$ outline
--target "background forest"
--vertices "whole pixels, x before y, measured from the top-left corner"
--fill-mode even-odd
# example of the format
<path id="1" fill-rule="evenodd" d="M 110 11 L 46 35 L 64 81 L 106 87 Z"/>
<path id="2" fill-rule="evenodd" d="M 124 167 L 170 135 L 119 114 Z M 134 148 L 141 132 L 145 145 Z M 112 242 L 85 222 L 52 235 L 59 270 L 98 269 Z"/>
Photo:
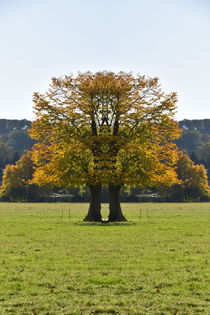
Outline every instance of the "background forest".
<path id="1" fill-rule="evenodd" d="M 210 119 L 194 120 L 189 120 L 185 119 L 178 122 L 182 131 L 182 136 L 175 142 L 184 155 L 180 158 L 178 168 L 179 172 L 178 177 L 183 180 L 183 175 L 186 181 L 190 180 L 185 177 L 193 175 L 186 175 L 186 168 L 191 172 L 191 168 L 197 165 L 203 164 L 207 172 L 209 182 L 210 178 Z M 29 168 L 30 158 L 26 153 L 31 148 L 35 142 L 28 136 L 28 129 L 30 129 L 31 121 L 25 119 L 19 120 L 0 119 L 0 179 L 2 184 L 3 173 L 7 164 L 15 165 L 20 169 L 21 167 L 26 170 L 26 163 Z M 150 187 L 143 189 L 136 187 L 125 187 L 121 197 L 121 201 L 160 201 L 207 201 L 209 197 L 207 196 L 206 192 L 201 192 L 197 186 L 193 188 L 183 184 L 184 185 L 177 185 L 169 189 L 163 187 L 158 191 Z M 17 184 L 16 188 L 1 194 L 1 200 L 12 201 L 66 201 L 88 201 L 89 197 L 86 187 L 64 189 L 61 187 L 51 190 L 47 188 L 40 189 L 34 185 L 24 185 L 20 188 Z M 102 202 L 108 202 L 108 190 L 104 186 L 102 196 Z M 28 171 L 26 180 L 30 180 L 30 171 Z M 185 174 L 183 174 L 183 170 L 182 164 L 184 164 Z M 30 166 L 32 171 L 32 164 Z"/>

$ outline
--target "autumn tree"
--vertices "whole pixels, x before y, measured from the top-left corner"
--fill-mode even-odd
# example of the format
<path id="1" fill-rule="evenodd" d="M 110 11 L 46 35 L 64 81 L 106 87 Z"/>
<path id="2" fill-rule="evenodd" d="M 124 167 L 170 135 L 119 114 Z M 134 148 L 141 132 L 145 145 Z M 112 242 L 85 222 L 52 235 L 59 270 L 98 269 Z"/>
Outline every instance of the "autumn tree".
<path id="1" fill-rule="evenodd" d="M 210 196 L 210 188 L 208 185 L 208 179 L 204 165 L 200 164 L 201 165 L 195 165 L 195 163 L 190 159 L 188 155 L 183 153 L 184 152 L 179 152 L 179 157 L 176 166 L 176 171 L 178 176 L 179 182 L 174 185 L 167 190 L 171 198 L 176 201 L 183 201 L 187 202 L 192 201 L 203 201 L 201 200 L 207 201 Z"/>
<path id="2" fill-rule="evenodd" d="M 57 186 L 88 185 L 90 192 L 90 206 L 85 221 L 101 221 L 101 185 L 109 185 L 109 206 L 110 210 L 109 221 L 121 221 L 126 220 L 122 213 L 119 196 L 122 185 L 155 186 L 161 183 L 172 185 L 176 180 L 176 175 L 173 166 L 177 159 L 177 150 L 173 140 L 178 137 L 180 132 L 177 123 L 173 120 L 177 98 L 176 93 L 166 94 L 161 90 L 157 78 L 149 78 L 140 75 L 134 76 L 130 73 L 121 72 L 117 74 L 110 72 L 102 72 L 94 73 L 80 73 L 76 76 L 70 75 L 60 78 L 53 78 L 48 91 L 44 94 L 34 93 L 34 108 L 36 117 L 29 135 L 38 142 L 33 149 L 33 160 L 37 166 L 33 179 L 35 183 L 42 185 L 47 183 Z"/>
<path id="3" fill-rule="evenodd" d="M 39 187 L 35 185 L 30 183 L 33 174 L 34 168 L 33 163 L 31 157 L 31 152 L 26 152 L 28 153 L 23 154 L 19 160 L 15 164 L 11 164 L 6 165 L 3 176 L 3 180 L 2 185 L 0 189 L 0 196 L 2 200 L 15 201 L 30 201 L 36 199 L 39 192 Z"/>

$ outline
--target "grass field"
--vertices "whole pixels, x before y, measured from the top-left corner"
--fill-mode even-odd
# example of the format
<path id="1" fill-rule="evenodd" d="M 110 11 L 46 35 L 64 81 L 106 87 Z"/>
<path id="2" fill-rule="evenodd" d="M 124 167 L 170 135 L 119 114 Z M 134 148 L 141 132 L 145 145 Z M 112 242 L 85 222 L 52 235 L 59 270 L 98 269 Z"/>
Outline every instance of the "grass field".
<path id="1" fill-rule="evenodd" d="M 30 204 L 0 203 L 0 314 L 85 314 L 156 314 L 210 314 L 210 203 L 194 204 L 122 204 L 123 211 L 129 221 L 125 223 L 93 224 L 81 222 L 88 210 L 88 204 Z M 107 205 L 103 204 L 103 217 L 107 216 Z"/>

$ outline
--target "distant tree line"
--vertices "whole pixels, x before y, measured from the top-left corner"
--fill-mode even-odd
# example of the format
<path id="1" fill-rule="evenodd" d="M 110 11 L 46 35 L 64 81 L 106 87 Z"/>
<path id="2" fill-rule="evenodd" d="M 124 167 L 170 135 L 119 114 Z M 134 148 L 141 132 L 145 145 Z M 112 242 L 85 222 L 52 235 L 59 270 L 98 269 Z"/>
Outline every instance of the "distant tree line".
<path id="1" fill-rule="evenodd" d="M 209 134 L 210 136 L 210 119 L 191 120 L 186 119 L 179 121 L 179 124 L 182 129 L 189 130 L 198 130 L 200 133 L 205 134 Z"/>
<path id="2" fill-rule="evenodd" d="M 9 134 L 11 131 L 16 130 L 22 131 L 25 130 L 29 129 L 31 125 L 31 121 L 24 119 L 20 120 L 12 119 L 0 119 L 0 134 Z"/>
<path id="3" fill-rule="evenodd" d="M 176 142 L 177 146 L 183 151 L 188 154 L 188 155 L 195 164 L 203 164 L 208 171 L 208 175 L 210 178 L 210 119 L 196 120 L 186 120 L 186 119 L 179 122 L 180 126 L 183 130 L 182 135 Z"/>
<path id="4" fill-rule="evenodd" d="M 16 120 L 0 119 L 0 168 L 1 170 L 0 177 L 2 177 L 2 169 L 4 169 L 7 164 L 13 164 L 18 161 L 21 156 L 25 150 L 30 150 L 34 143 L 34 140 L 31 139 L 28 134 L 28 130 L 31 125 L 31 121 L 25 119 L 21 120 Z"/>
<path id="5" fill-rule="evenodd" d="M 46 201 L 50 202 L 59 201 L 86 202 L 89 200 L 88 191 L 86 187 L 71 187 L 65 189 L 61 187 L 54 188 L 48 187 L 39 187 L 30 183 L 33 173 L 33 164 L 30 157 L 30 150 L 35 142 L 28 136 L 28 130 L 31 126 L 31 122 L 27 120 L 14 120 L 0 119 L 0 156 L 1 182 L 3 176 L 3 181 L 0 191 L 0 200 L 5 201 Z M 181 182 L 169 188 L 161 186 L 158 190 L 151 187 L 146 188 L 124 186 L 121 196 L 121 201 L 127 202 L 148 201 L 156 201 L 160 202 L 167 201 L 179 202 L 200 201 L 209 201 L 209 190 L 205 168 L 210 178 L 210 119 L 198 120 L 185 120 L 179 122 L 180 126 L 183 130 L 182 135 L 176 142 L 177 146 L 181 149 L 179 160 L 176 166 L 178 177 Z M 108 202 L 108 189 L 103 186 L 102 195 L 102 202 Z"/>

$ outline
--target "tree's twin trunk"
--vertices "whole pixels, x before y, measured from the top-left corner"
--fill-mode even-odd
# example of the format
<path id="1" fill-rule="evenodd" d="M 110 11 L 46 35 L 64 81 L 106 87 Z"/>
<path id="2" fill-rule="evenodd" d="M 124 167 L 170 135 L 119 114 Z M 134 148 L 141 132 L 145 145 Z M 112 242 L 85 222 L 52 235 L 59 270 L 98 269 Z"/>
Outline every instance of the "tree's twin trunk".
<path id="1" fill-rule="evenodd" d="M 88 213 L 84 220 L 84 221 L 88 221 L 99 222 L 102 220 L 101 213 L 101 184 L 95 186 L 91 185 L 87 186 L 89 187 L 90 195 L 90 205 Z M 110 183 L 109 188 L 109 211 L 110 211 L 108 220 L 111 221 L 126 221 L 126 218 L 123 216 L 120 204 L 120 195 L 121 185 L 111 185 Z"/>
<path id="2" fill-rule="evenodd" d="M 111 221 L 126 221 L 126 220 L 122 213 L 120 202 L 120 195 L 121 185 L 117 185 L 117 186 L 109 184 L 109 209 L 110 211 L 108 220 Z"/>
<path id="3" fill-rule="evenodd" d="M 89 185 L 90 199 L 90 204 L 88 213 L 84 220 L 85 221 L 89 221 L 100 222 L 102 218 L 101 215 L 101 184 L 94 186 L 93 185 Z"/>

